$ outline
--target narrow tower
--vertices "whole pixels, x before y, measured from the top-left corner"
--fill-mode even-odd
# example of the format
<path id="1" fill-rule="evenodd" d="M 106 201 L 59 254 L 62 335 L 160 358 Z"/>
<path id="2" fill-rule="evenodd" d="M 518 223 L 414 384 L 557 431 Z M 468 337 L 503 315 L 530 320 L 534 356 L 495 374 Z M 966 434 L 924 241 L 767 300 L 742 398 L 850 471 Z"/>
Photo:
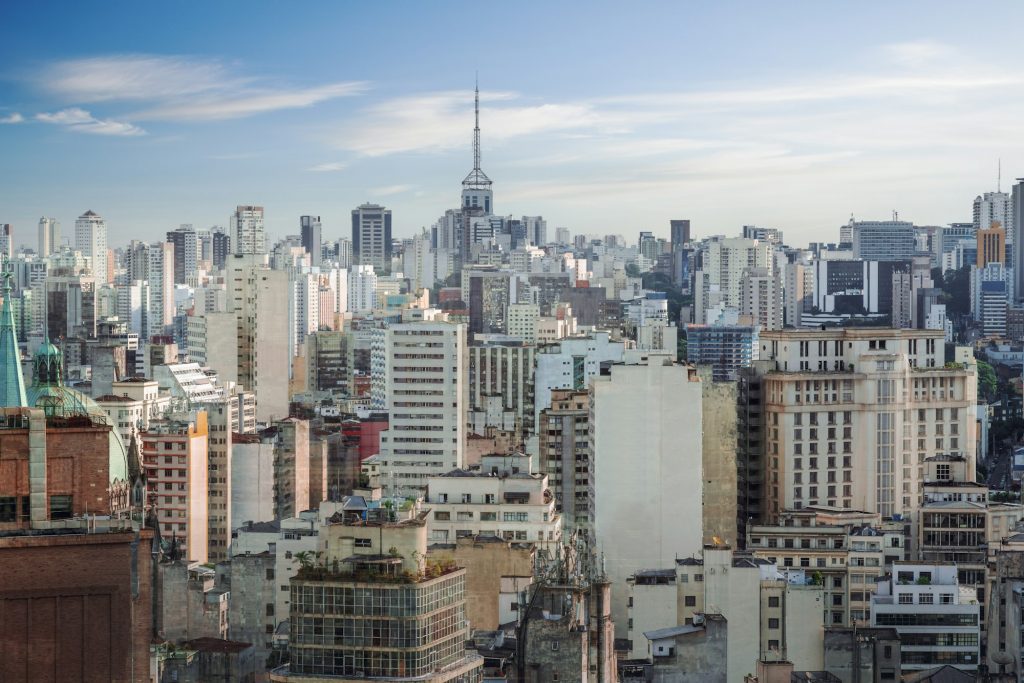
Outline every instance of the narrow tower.
<path id="1" fill-rule="evenodd" d="M 462 200 L 462 210 L 471 215 L 493 215 L 491 180 L 481 169 L 481 138 L 479 118 L 479 88 L 477 83 L 475 90 L 475 123 L 473 139 L 473 168 L 463 181 Z"/>
<path id="2" fill-rule="evenodd" d="M 4 270 L 1 274 L 3 303 L 0 312 L 0 407 L 27 407 L 28 403 L 21 364 L 21 357 L 17 338 L 12 300 L 11 272 Z"/>

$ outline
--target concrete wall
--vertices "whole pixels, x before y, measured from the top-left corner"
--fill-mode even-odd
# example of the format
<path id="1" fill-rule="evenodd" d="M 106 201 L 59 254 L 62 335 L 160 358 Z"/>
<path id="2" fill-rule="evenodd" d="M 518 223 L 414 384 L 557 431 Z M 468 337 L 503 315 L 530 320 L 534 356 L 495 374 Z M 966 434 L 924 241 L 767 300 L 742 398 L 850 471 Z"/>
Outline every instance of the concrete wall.
<path id="1" fill-rule="evenodd" d="M 532 582 L 534 550 L 532 546 L 489 538 L 460 538 L 455 545 L 434 546 L 429 554 L 446 554 L 452 556 L 457 566 L 466 568 L 466 617 L 472 629 L 495 630 L 501 623 L 500 606 L 502 579 L 506 577 L 525 577 Z"/>
<path id="2" fill-rule="evenodd" d="M 676 637 L 676 658 L 655 662 L 652 671 L 652 683 L 726 683 L 726 668 L 724 664 L 728 655 L 728 625 L 725 619 L 719 615 L 707 615 L 703 630 Z"/>
<path id="3" fill-rule="evenodd" d="M 613 365 L 611 376 L 596 377 L 593 383 L 594 406 L 591 427 L 594 459 L 595 517 L 596 552 L 603 557 L 608 578 L 612 583 L 612 613 L 618 638 L 626 637 L 627 613 L 626 579 L 638 570 L 674 566 L 675 558 L 696 554 L 702 546 L 701 475 L 701 397 L 702 383 L 691 380 L 686 366 L 672 363 L 669 357 L 652 355 L 647 365 Z"/>
<path id="4" fill-rule="evenodd" d="M 737 439 L 736 384 L 732 382 L 711 382 L 711 367 L 704 366 L 699 373 L 702 381 L 702 423 L 703 427 L 702 450 L 703 485 L 703 543 L 713 543 L 715 536 L 732 547 L 737 547 L 737 470 L 736 451 Z"/>
<path id="5" fill-rule="evenodd" d="M 288 614 L 280 615 L 276 613 L 276 590 L 278 582 L 275 572 L 276 557 L 268 552 L 257 555 L 240 555 L 232 558 L 229 569 L 231 596 L 229 608 L 229 636 L 231 640 L 251 643 L 255 647 L 258 671 L 263 671 L 273 643 L 273 633 L 267 633 L 267 626 L 275 627 L 279 621 L 288 618 Z"/>

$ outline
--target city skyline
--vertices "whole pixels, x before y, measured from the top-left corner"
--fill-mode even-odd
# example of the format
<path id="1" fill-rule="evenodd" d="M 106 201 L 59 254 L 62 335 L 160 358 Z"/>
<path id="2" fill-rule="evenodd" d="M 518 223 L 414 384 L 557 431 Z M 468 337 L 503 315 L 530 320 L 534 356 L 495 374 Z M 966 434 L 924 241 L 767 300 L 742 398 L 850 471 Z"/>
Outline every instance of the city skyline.
<path id="1" fill-rule="evenodd" d="M 689 217 L 696 237 L 733 232 L 743 223 L 778 227 L 793 244 L 836 237 L 851 213 L 862 219 L 887 219 L 893 211 L 921 226 L 969 219 L 972 197 L 995 188 L 998 159 L 1002 160 L 1004 191 L 1023 170 L 1024 150 L 1012 132 L 1021 104 L 1012 87 L 1023 80 L 1009 69 L 1021 50 L 1011 41 L 992 41 L 973 7 L 931 13 L 923 2 L 868 12 L 844 7 L 760 7 L 739 3 L 710 9 L 651 4 L 631 11 L 603 4 L 583 15 L 569 6 L 507 9 L 451 4 L 438 8 L 406 8 L 398 19 L 370 7 L 259 8 L 240 17 L 230 6 L 206 8 L 203 22 L 154 8 L 69 8 L 46 20 L 51 39 L 36 41 L 32 31 L 12 30 L 0 51 L 7 67 L 0 76 L 0 134 L 8 162 L 0 173 L 0 221 L 14 225 L 16 244 L 33 244 L 39 216 L 55 216 L 66 227 L 89 208 L 107 219 L 111 245 L 137 238 L 154 240 L 183 223 L 226 226 L 235 205 L 266 206 L 267 235 L 298 234 L 300 215 L 321 215 L 325 242 L 347 235 L 351 209 L 369 201 L 393 210 L 396 237 L 410 236 L 457 204 L 460 181 L 472 167 L 473 77 L 480 73 L 483 167 L 494 181 L 496 214 L 544 215 L 550 224 L 586 234 L 653 232 L 667 238 L 669 218 Z M 6 25 L 27 28 L 45 20 L 33 6 L 9 9 Z M 479 41 L 438 41 L 476 26 L 490 33 Z M 1023 10 L 1010 4 L 987 5 L 1010 25 Z M 137 32 L 129 19 L 161 26 L 155 32 Z M 383 33 L 343 30 L 352 26 L 380 26 Z M 250 40 L 222 40 L 237 31 Z"/>

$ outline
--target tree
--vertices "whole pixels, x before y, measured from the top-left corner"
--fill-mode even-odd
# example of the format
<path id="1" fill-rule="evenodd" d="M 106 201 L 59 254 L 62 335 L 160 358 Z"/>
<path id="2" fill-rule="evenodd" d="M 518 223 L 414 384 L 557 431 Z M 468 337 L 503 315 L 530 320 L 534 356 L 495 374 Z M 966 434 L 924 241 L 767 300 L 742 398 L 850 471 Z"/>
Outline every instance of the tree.
<path id="1" fill-rule="evenodd" d="M 996 397 L 998 386 L 996 375 L 991 365 L 985 361 L 979 359 L 977 362 L 978 372 L 978 399 L 989 401 Z"/>
<path id="2" fill-rule="evenodd" d="M 943 301 L 946 305 L 948 314 L 965 315 L 970 314 L 970 267 L 966 266 L 958 270 L 950 270 L 946 272 L 943 278 L 938 281 L 943 292 Z"/>
<path id="3" fill-rule="evenodd" d="M 625 265 L 625 272 L 628 277 L 641 277 L 641 272 L 638 266 L 634 263 L 629 263 Z"/>

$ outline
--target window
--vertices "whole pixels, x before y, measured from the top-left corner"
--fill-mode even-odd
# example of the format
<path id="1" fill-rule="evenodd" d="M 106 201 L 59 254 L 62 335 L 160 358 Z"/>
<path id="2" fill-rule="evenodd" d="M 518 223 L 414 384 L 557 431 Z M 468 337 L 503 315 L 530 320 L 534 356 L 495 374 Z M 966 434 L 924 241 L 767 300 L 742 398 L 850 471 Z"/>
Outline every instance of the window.
<path id="1" fill-rule="evenodd" d="M 769 640 L 768 643 L 768 649 L 771 650 L 779 650 L 779 641 L 777 640 Z"/>
<path id="2" fill-rule="evenodd" d="M 72 507 L 72 496 L 68 495 L 50 495 L 50 519 L 54 520 L 59 519 L 67 519 L 71 518 L 73 514 Z"/>
<path id="3" fill-rule="evenodd" d="M 495 512 L 480 512 L 480 521 L 497 521 L 497 516 Z"/>
<path id="4" fill-rule="evenodd" d="M 266 616 L 274 616 L 274 604 L 272 603 L 268 603 L 265 610 L 266 612 Z"/>
<path id="5" fill-rule="evenodd" d="M 551 641 L 551 650 L 554 651 L 558 651 L 559 647 L 559 643 L 556 639 L 555 641 Z"/>
<path id="6" fill-rule="evenodd" d="M 524 512 L 503 512 L 503 521 L 510 522 L 524 522 L 528 521 L 528 513 Z"/>
<path id="7" fill-rule="evenodd" d="M 367 548 L 372 547 L 372 539 L 368 538 L 356 538 L 354 541 L 354 547 L 361 548 Z"/>
<path id="8" fill-rule="evenodd" d="M 274 575 L 274 568 L 271 567 L 266 569 L 266 579 L 268 580 L 272 580 L 275 578 Z"/>
<path id="9" fill-rule="evenodd" d="M 768 629 L 775 630 L 779 629 L 779 622 L 781 621 L 777 618 L 768 618 Z"/>
<path id="10" fill-rule="evenodd" d="M 446 511 L 435 511 L 434 516 L 435 520 L 444 521 L 450 521 L 450 512 Z"/>
<path id="11" fill-rule="evenodd" d="M 953 604 L 953 593 L 940 593 L 940 604 Z"/>
<path id="12" fill-rule="evenodd" d="M 468 504 L 472 502 L 472 495 L 470 494 L 462 494 L 461 501 L 464 504 Z"/>
<path id="13" fill-rule="evenodd" d="M 780 606 L 780 601 L 779 597 L 771 596 L 768 600 L 768 607 L 772 608 L 776 608 Z"/>
<path id="14" fill-rule="evenodd" d="M 696 596 L 685 596 L 684 599 L 685 606 L 690 607 L 696 607 Z"/>
<path id="15" fill-rule="evenodd" d="M 919 595 L 919 604 L 933 604 L 934 596 L 930 593 L 923 593 Z"/>
<path id="16" fill-rule="evenodd" d="M 4 496 L 6 497 L 0 497 L 0 522 L 12 522 L 16 521 L 17 513 L 17 498 L 12 496 L 10 497 Z"/>
<path id="17" fill-rule="evenodd" d="M 909 593 L 900 593 L 899 596 L 899 604 L 913 604 L 913 595 Z"/>

